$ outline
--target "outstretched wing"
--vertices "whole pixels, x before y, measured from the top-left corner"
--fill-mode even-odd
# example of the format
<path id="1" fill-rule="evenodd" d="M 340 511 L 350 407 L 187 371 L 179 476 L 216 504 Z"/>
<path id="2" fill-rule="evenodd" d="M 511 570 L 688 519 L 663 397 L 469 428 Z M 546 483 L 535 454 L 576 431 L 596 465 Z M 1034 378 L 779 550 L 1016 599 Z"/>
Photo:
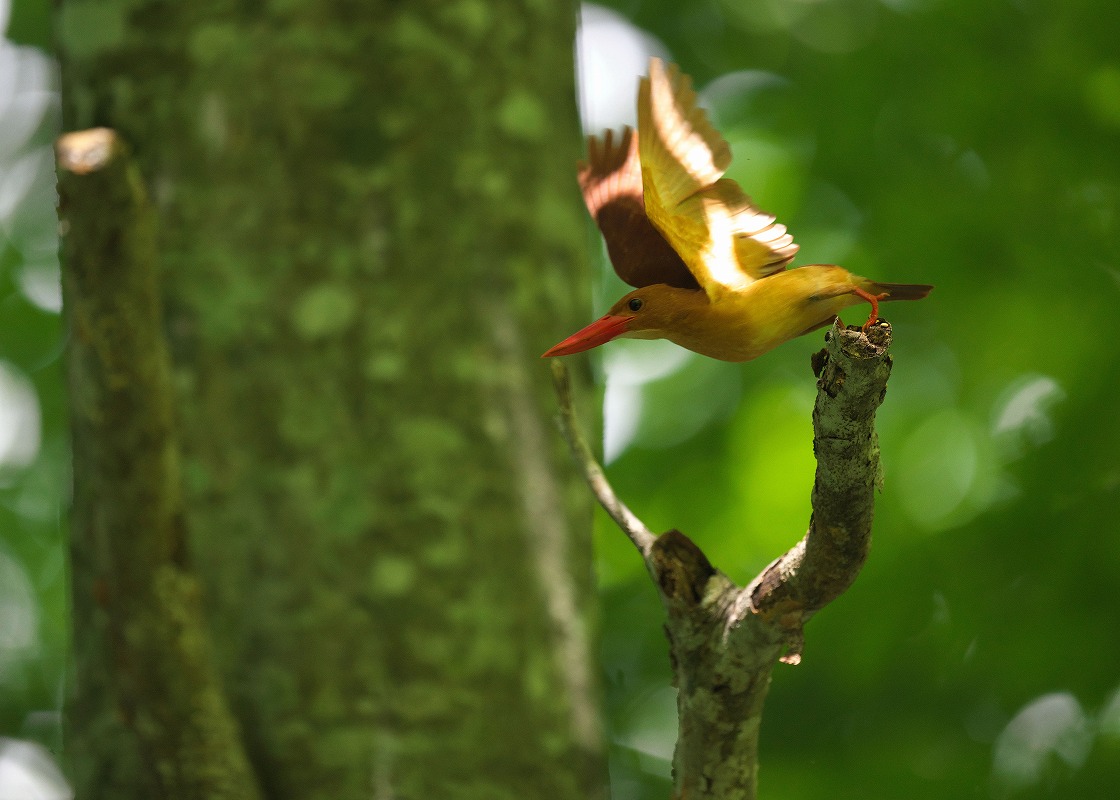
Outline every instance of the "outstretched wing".
<path id="1" fill-rule="evenodd" d="M 614 270 L 625 282 L 637 288 L 662 282 L 675 287 L 698 289 L 699 285 L 680 257 L 648 219 L 644 206 L 641 167 L 639 162 L 638 141 L 632 129 L 625 127 L 616 140 L 615 131 L 607 130 L 601 140 L 593 136 L 588 138 L 588 161 L 579 165 L 578 178 L 588 210 L 602 232 Z"/>
<path id="2" fill-rule="evenodd" d="M 641 80 L 638 97 L 640 158 L 646 214 L 713 300 L 724 291 L 741 289 L 753 281 L 784 269 L 799 249 L 790 234 L 771 215 L 759 210 L 735 182 L 722 177 L 731 160 L 728 144 L 712 126 L 704 110 L 697 105 L 690 79 L 673 64 L 666 68 L 658 58 L 652 58 L 648 77 Z"/>

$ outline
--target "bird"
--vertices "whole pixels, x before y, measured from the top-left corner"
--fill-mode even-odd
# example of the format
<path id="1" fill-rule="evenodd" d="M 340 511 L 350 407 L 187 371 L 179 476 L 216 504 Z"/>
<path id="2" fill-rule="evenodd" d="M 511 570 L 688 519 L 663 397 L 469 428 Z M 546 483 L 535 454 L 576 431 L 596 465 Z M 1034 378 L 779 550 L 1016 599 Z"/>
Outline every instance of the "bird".
<path id="1" fill-rule="evenodd" d="M 588 211 L 602 233 L 613 268 L 622 280 L 635 288 L 616 302 L 604 316 L 544 352 L 543 358 L 581 353 L 617 338 L 664 339 L 705 356 L 731 362 L 747 362 L 794 338 L 831 324 L 845 308 L 867 301 L 872 306 L 864 331 L 877 322 L 880 301 L 922 299 L 934 288 L 930 285 L 882 283 L 852 274 L 839 265 L 817 264 L 787 269 L 799 248 L 785 226 L 757 207 L 734 180 L 723 177 L 731 161 L 731 150 L 698 103 L 691 79 L 674 64 L 667 65 L 654 56 L 639 84 L 637 132 L 628 127 L 588 138 L 588 159 L 578 165 L 578 179 Z"/>

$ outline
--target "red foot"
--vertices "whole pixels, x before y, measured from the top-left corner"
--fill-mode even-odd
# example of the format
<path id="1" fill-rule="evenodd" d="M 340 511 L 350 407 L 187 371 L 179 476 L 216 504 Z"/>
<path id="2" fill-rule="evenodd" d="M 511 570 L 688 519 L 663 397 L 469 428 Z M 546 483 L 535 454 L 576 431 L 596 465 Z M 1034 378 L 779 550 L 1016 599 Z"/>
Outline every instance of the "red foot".
<path id="1" fill-rule="evenodd" d="M 889 292 L 885 292 L 877 295 L 873 295 L 858 287 L 853 287 L 852 293 L 856 295 L 870 303 L 872 307 L 871 313 L 867 320 L 861 328 L 866 333 L 872 325 L 878 321 L 878 302 L 889 297 Z"/>

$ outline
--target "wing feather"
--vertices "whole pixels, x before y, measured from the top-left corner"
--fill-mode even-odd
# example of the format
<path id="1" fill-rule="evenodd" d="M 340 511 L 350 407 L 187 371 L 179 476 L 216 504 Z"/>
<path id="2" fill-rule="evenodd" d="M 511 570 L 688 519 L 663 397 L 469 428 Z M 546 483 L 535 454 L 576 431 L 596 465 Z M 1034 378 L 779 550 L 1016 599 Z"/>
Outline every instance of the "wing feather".
<path id="1" fill-rule="evenodd" d="M 652 223 L 679 255 L 700 284 L 713 299 L 725 291 L 736 291 L 756 280 L 784 269 L 799 249 L 790 234 L 771 215 L 759 209 L 734 181 L 722 177 L 731 161 L 728 144 L 712 126 L 705 111 L 699 107 L 690 79 L 673 64 L 666 68 L 659 59 L 652 58 L 648 77 L 641 80 L 638 100 L 639 122 L 639 154 L 644 192 L 645 211 Z"/>
<path id="2" fill-rule="evenodd" d="M 637 288 L 661 282 L 679 288 L 699 289 L 699 285 L 681 258 L 649 220 L 645 210 L 637 137 L 632 129 L 625 127 L 620 135 L 608 129 L 601 139 L 592 135 L 588 140 L 588 161 L 579 165 L 578 180 L 589 212 L 601 229 L 614 270 L 624 281 Z"/>

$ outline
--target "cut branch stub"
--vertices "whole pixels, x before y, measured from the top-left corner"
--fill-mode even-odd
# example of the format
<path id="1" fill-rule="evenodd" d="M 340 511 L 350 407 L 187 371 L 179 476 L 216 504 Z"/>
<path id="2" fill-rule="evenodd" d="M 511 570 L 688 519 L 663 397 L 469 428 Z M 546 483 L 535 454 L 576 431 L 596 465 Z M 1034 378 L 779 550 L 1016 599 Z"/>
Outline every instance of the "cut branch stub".
<path id="1" fill-rule="evenodd" d="M 707 592 L 709 580 L 718 574 L 701 549 L 679 531 L 671 530 L 656 537 L 647 561 L 663 599 L 669 604 L 697 605 Z"/>

